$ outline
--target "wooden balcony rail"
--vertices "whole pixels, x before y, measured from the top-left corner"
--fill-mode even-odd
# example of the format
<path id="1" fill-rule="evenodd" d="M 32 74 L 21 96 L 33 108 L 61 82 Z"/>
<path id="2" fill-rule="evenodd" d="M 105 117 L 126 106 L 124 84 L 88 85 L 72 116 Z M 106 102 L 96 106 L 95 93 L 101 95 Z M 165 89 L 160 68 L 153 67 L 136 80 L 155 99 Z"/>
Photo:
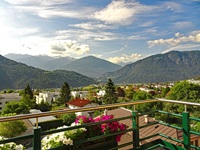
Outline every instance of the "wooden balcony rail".
<path id="1" fill-rule="evenodd" d="M 124 131 L 119 132 L 112 134 L 104 135 L 80 141 L 74 143 L 79 145 L 85 142 L 92 141 L 110 136 L 113 136 L 122 133 L 128 132 L 132 132 L 133 138 L 132 142 L 128 142 L 112 149 L 117 149 L 129 145 L 133 145 L 133 150 L 149 150 L 154 149 L 159 147 L 164 149 L 177 150 L 200 150 L 200 148 L 190 143 L 190 134 L 194 134 L 200 136 L 200 132 L 192 131 L 190 129 L 190 120 L 200 122 L 200 118 L 195 118 L 190 116 L 189 112 L 187 112 L 187 105 L 200 107 L 199 103 L 184 102 L 180 101 L 161 99 L 153 99 L 151 100 L 143 100 L 123 103 L 119 103 L 106 105 L 102 105 L 97 107 L 90 107 L 79 109 L 69 109 L 45 112 L 34 114 L 28 114 L 20 115 L 5 117 L 0 117 L 0 122 L 4 122 L 18 120 L 34 118 L 36 119 L 36 128 L 35 126 L 33 134 L 11 138 L 5 140 L 1 140 L 0 143 L 1 144 L 9 142 L 13 142 L 29 138 L 33 138 L 33 150 L 41 150 L 41 138 L 46 135 L 68 130 L 73 130 L 73 129 L 102 124 L 106 122 L 118 121 L 128 119 L 132 119 L 132 127 Z M 105 109 L 115 108 L 119 107 L 130 106 L 132 105 L 134 109 L 131 116 L 125 116 L 121 118 L 118 118 L 101 122 L 86 124 L 78 126 L 73 127 L 69 127 L 65 129 L 59 129 L 46 131 L 42 131 L 38 124 L 38 118 L 41 117 L 71 113 L 90 111 Z M 141 114 L 138 113 L 135 106 L 138 105 L 148 103 L 154 103 L 157 102 L 166 102 L 180 104 L 185 106 L 185 111 L 180 114 L 171 113 L 160 110 L 157 110 L 149 112 L 145 112 Z M 182 131 L 183 135 L 183 140 L 176 139 L 167 135 L 161 133 L 157 133 L 146 137 L 140 138 L 140 129 L 148 127 L 157 124 L 164 125 Z M 146 114 L 152 114 L 154 113 L 159 113 L 167 115 L 171 115 L 182 119 L 182 127 L 180 127 L 166 123 L 167 122 L 158 121 L 146 124 L 142 126 L 139 126 L 139 117 Z M 142 141 L 155 137 L 159 136 L 181 144 L 179 146 L 175 145 L 170 142 L 164 140 L 158 139 L 142 145 L 141 144 Z"/>

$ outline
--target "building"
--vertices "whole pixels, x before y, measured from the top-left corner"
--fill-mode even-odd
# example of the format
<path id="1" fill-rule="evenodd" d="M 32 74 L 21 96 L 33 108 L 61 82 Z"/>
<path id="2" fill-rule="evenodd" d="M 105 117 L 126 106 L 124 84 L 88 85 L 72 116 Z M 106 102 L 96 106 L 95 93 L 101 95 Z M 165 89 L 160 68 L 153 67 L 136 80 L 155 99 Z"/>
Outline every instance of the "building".
<path id="1" fill-rule="evenodd" d="M 70 109 L 77 109 L 89 107 L 95 107 L 99 104 L 94 103 L 91 101 L 86 99 L 78 98 L 76 99 L 74 99 L 68 102 L 67 103 Z M 76 115 L 79 116 L 84 115 L 88 115 L 93 116 L 94 111 L 87 111 L 83 112 L 77 112 Z"/>
<path id="2" fill-rule="evenodd" d="M 43 101 L 46 102 L 47 102 L 51 105 L 53 101 L 55 101 L 57 97 L 58 99 L 59 94 L 54 92 L 47 92 L 45 93 L 39 93 L 39 95 L 36 95 L 36 103 L 39 104 Z"/>
<path id="3" fill-rule="evenodd" d="M 7 103 L 13 101 L 19 101 L 22 97 L 18 94 L 20 93 L 7 93 L 5 94 L 1 94 L 0 97 L 0 113 L 2 111 Z"/>
<path id="4" fill-rule="evenodd" d="M 103 97 L 105 94 L 106 93 L 105 90 L 98 90 L 100 91 L 96 93 L 98 98 Z"/>
<path id="5" fill-rule="evenodd" d="M 82 98 L 86 98 L 88 93 L 88 91 L 72 91 L 71 94 L 74 98 L 78 98 L 78 97 Z"/>

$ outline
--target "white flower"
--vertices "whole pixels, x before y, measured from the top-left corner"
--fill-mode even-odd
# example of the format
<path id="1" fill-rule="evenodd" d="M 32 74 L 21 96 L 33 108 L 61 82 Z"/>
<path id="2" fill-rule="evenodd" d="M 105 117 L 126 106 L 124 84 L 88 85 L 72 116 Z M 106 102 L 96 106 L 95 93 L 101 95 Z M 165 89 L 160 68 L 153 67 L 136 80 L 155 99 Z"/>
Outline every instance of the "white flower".
<path id="1" fill-rule="evenodd" d="M 13 150 L 24 150 L 24 146 L 20 144 L 18 146 L 17 144 L 13 142 L 8 142 L 10 143 L 0 144 L 0 149 L 8 150 L 12 149 Z M 5 138 L 1 136 L 0 135 L 0 140 L 3 140 L 8 138 Z"/>
<path id="2" fill-rule="evenodd" d="M 62 144 L 65 145 L 73 145 L 73 140 L 69 137 L 67 137 L 65 133 L 67 132 L 73 134 L 73 135 L 76 134 L 78 130 L 81 131 L 79 130 L 85 131 L 86 129 L 84 128 L 80 128 L 80 129 L 69 130 L 62 132 L 55 133 L 44 137 L 42 140 L 42 150 L 51 149 L 49 148 L 54 148 L 55 144 L 56 144 L 57 147 L 58 145 L 62 146 Z M 68 126 L 61 126 L 63 127 L 59 127 L 56 129 L 68 128 Z M 78 124 L 73 124 L 70 126 L 75 126 Z"/>

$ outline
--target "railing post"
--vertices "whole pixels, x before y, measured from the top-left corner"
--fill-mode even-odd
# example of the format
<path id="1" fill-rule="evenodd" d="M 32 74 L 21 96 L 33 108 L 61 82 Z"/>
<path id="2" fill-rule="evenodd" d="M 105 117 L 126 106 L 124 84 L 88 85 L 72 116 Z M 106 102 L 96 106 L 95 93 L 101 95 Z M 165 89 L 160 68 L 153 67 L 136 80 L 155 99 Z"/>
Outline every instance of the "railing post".
<path id="1" fill-rule="evenodd" d="M 182 119 L 183 133 L 183 141 L 185 150 L 190 150 L 190 125 L 189 112 L 183 112 L 182 115 Z"/>
<path id="2" fill-rule="evenodd" d="M 137 150 L 139 147 L 139 121 L 138 112 L 137 111 L 133 111 L 132 113 L 133 117 L 132 120 L 133 134 L 133 150 Z"/>
<path id="3" fill-rule="evenodd" d="M 33 142 L 33 150 L 41 150 L 41 128 L 39 125 L 38 127 L 34 127 L 34 131 Z"/>

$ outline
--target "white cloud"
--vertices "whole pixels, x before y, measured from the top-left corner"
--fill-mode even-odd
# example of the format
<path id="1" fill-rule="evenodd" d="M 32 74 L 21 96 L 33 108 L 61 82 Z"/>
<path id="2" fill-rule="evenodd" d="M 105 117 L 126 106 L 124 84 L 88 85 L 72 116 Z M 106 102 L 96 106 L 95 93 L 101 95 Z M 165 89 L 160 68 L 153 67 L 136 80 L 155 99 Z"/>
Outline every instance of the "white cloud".
<path id="1" fill-rule="evenodd" d="M 181 29 L 180 30 L 182 29 L 191 28 L 193 27 L 193 23 L 192 22 L 188 22 L 186 21 L 184 22 L 177 22 L 172 24 L 172 27 L 177 29 Z"/>
<path id="2" fill-rule="evenodd" d="M 88 30 L 92 30 L 105 29 L 112 29 L 117 28 L 113 26 L 109 26 L 101 23 L 91 22 L 87 22 L 87 23 L 73 24 L 68 26 L 71 26 L 84 29 Z"/>
<path id="3" fill-rule="evenodd" d="M 165 2 L 162 4 L 164 8 L 168 9 L 175 12 L 183 12 L 184 10 L 183 6 L 177 3 L 173 2 Z"/>
<path id="4" fill-rule="evenodd" d="M 67 40 L 65 41 L 61 41 L 63 42 L 56 43 L 52 45 L 51 44 L 52 53 L 54 54 L 58 54 L 64 56 L 68 56 L 70 54 L 74 54 L 79 55 L 86 54 L 90 52 L 90 48 L 89 45 L 84 44 L 80 44 L 76 42 L 78 41 L 71 40 Z"/>
<path id="5" fill-rule="evenodd" d="M 160 44 L 169 44 L 174 46 L 184 42 L 200 42 L 200 32 L 198 33 L 196 33 L 196 35 L 183 36 L 182 34 L 178 33 L 175 34 L 175 37 L 177 38 L 162 39 L 148 41 L 147 43 L 150 47 Z"/>
<path id="6" fill-rule="evenodd" d="M 52 43 L 52 39 L 50 38 L 46 38 L 38 36 L 29 36 L 24 38 L 23 37 L 19 38 L 7 37 L 9 38 L 2 38 L 2 40 L 0 36 L 1 44 L 0 50 L 1 49 L 3 50 L 5 54 L 10 53 L 15 53 L 28 54 L 32 53 L 32 55 L 47 54 L 51 54 L 49 53 L 50 47 L 48 46 Z"/>
<path id="7" fill-rule="evenodd" d="M 34 6 L 41 5 L 45 5 L 47 6 L 51 5 L 55 5 L 67 3 L 72 2 L 72 0 L 3 0 L 6 1 L 11 4 L 16 5 L 33 5 L 31 6 L 36 5 Z"/>
<path id="8" fill-rule="evenodd" d="M 108 41 L 113 40 L 120 39 L 120 35 L 119 35 L 115 33 L 109 32 L 95 31 L 79 30 L 60 30 L 56 32 L 56 36 L 55 38 L 60 40 L 69 39 L 69 38 L 79 40 L 79 41 L 86 40 L 104 41 Z"/>
<path id="9" fill-rule="evenodd" d="M 131 36 L 130 36 L 126 39 L 133 40 L 142 40 L 147 38 L 145 37 L 144 37 L 137 35 L 133 35 Z"/>
<path id="10" fill-rule="evenodd" d="M 93 12 L 94 9 L 89 7 L 79 8 L 78 7 L 79 11 L 76 10 L 76 8 L 72 8 L 68 7 L 66 8 L 55 6 L 15 6 L 16 9 L 22 12 L 27 12 L 31 13 L 35 15 L 37 15 L 42 18 L 51 18 L 60 17 L 77 18 L 87 18 L 89 13 Z"/>
<path id="11" fill-rule="evenodd" d="M 123 62 L 124 63 L 131 62 L 131 61 L 139 59 L 142 55 L 137 53 L 129 55 L 124 54 L 120 57 L 112 57 L 108 58 L 108 62 L 109 61 L 113 63 L 117 63 L 116 64 Z"/>
<path id="12" fill-rule="evenodd" d="M 51 45 L 51 49 L 55 51 L 62 51 L 60 52 L 65 51 L 66 51 L 66 50 L 63 44 L 59 43 L 57 44 Z"/>
<path id="13" fill-rule="evenodd" d="M 171 51 L 175 51 L 176 50 L 177 51 L 181 50 L 180 51 L 188 50 L 187 51 L 189 50 L 200 49 L 200 44 L 182 44 L 184 45 L 180 45 L 169 48 L 163 51 L 162 54 L 167 53 Z"/>
<path id="14" fill-rule="evenodd" d="M 146 21 L 148 22 L 145 22 L 141 24 L 139 25 L 143 27 L 151 26 L 155 23 L 151 21 Z"/>
<path id="15" fill-rule="evenodd" d="M 113 0 L 107 7 L 99 11 L 94 12 L 92 15 L 93 18 L 104 22 L 108 24 L 116 24 L 114 23 L 121 24 L 130 24 L 134 19 L 135 15 L 140 13 L 147 12 L 153 9 L 151 8 L 153 7 L 142 5 L 132 0 L 128 1 L 124 0 L 117 0 L 119 1 Z"/>

